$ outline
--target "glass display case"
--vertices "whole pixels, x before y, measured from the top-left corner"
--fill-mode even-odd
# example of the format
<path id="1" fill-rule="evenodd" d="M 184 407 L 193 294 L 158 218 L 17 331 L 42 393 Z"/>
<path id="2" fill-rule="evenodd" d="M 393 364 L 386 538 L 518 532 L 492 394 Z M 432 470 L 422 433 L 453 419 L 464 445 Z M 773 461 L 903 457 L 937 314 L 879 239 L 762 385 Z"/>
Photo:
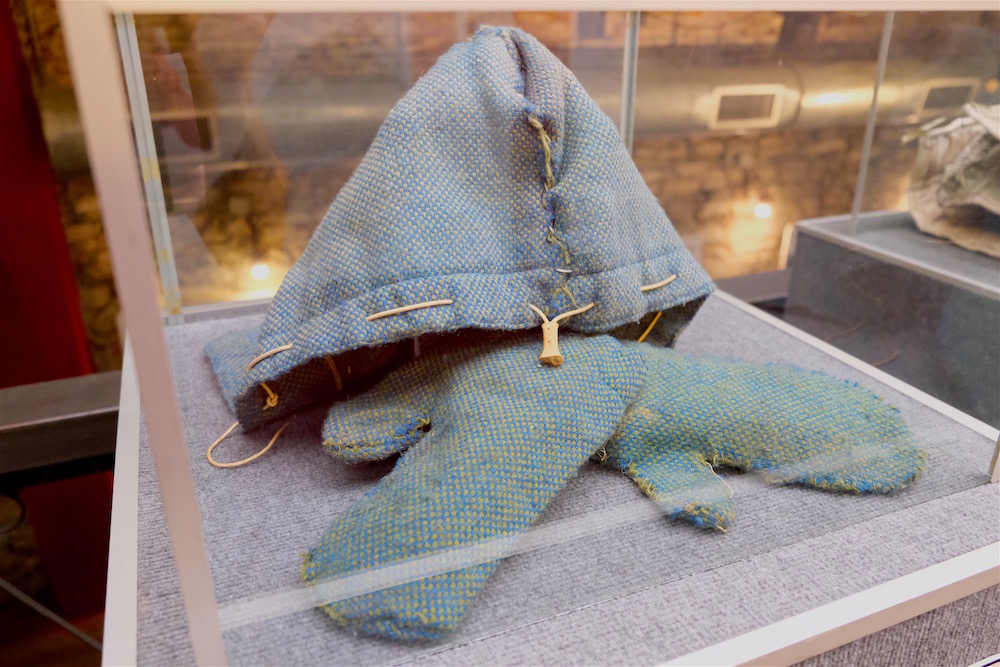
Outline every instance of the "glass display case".
<path id="1" fill-rule="evenodd" d="M 949 222 L 937 202 L 945 195 L 935 186 L 948 172 L 961 173 L 967 166 L 960 154 L 967 141 L 948 128 L 967 116 L 968 103 L 996 109 L 1000 99 L 995 72 L 1000 62 L 993 46 L 997 40 L 997 18 L 947 13 L 937 23 L 923 22 L 921 16 L 902 12 L 893 25 L 873 128 L 873 140 L 864 179 L 857 191 L 859 210 L 853 215 L 837 215 L 800 221 L 785 320 L 995 427 L 1000 426 L 1000 387 L 995 370 L 1000 362 L 1000 244 L 1000 216 L 980 206 L 952 206 L 968 223 Z M 926 219 L 939 229 L 935 234 L 922 231 L 914 217 Z M 987 128 L 969 119 L 972 130 Z M 938 48 L 925 49 L 929 41 Z"/>
<path id="2" fill-rule="evenodd" d="M 968 101 L 996 104 L 1000 11 L 970 2 L 966 11 L 836 12 L 828 4 L 778 12 L 780 3 L 747 3 L 747 11 L 482 11 L 445 3 L 431 12 L 398 3 L 117 1 L 60 5 L 129 338 L 119 431 L 105 662 L 277 664 L 441 662 L 791 662 L 817 654 L 997 583 L 996 423 L 899 371 L 794 318 L 829 301 L 839 308 L 820 317 L 831 332 L 877 318 L 851 306 L 852 284 L 863 284 L 872 304 L 914 296 L 911 278 L 835 277 L 857 265 L 840 250 L 811 248 L 812 217 L 844 215 L 842 234 L 864 238 L 874 210 L 900 208 L 914 156 L 899 137 L 935 116 L 959 111 Z M 973 355 L 947 337 L 953 356 L 936 360 L 957 376 L 982 371 L 996 346 L 997 297 L 978 293 L 955 317 L 986 322 Z M 711 286 L 717 280 L 790 271 L 788 318 L 772 316 Z M 630 418 L 645 399 L 665 415 L 649 450 L 625 452 Z M 405 291 L 402 277 L 428 253 L 441 253 L 446 278 Z M 498 275 L 553 271 L 525 283 L 461 282 L 481 255 Z M 619 248 L 643 266 L 619 284 L 599 262 Z M 925 356 L 932 325 L 919 317 L 899 325 Z M 356 559 L 325 578 L 312 574 L 331 549 Z M 693 487 L 668 488 L 688 461 L 697 463 Z M 512 218 L 522 224 L 493 256 L 494 241 Z M 669 247 L 670 265 L 642 253 L 661 242 Z M 561 227 L 593 218 L 591 238 Z M 709 443 L 681 461 L 664 452 Z M 585 360 L 593 345 L 605 345 L 590 375 Z M 525 106 L 508 126 L 506 99 Z M 368 272 L 384 281 L 357 297 Z M 537 182 L 517 180 L 523 166 L 539 171 Z M 906 241 L 886 238 L 888 253 L 903 253 Z M 285 340 L 282 326 L 314 320 Z M 359 413 L 375 434 L 354 435 Z M 871 453 L 892 440 L 892 456 Z M 699 501 L 708 486 L 723 495 Z"/>

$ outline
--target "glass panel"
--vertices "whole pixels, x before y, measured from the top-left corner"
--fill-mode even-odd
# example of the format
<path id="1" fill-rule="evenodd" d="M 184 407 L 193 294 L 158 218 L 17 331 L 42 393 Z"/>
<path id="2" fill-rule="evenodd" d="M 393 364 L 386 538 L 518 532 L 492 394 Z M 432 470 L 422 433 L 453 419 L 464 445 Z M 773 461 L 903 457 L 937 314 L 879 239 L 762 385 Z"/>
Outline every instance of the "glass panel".
<path id="1" fill-rule="evenodd" d="M 681 352 L 807 367 L 865 385 L 899 408 L 934 465 L 923 479 L 896 494 L 843 494 L 769 483 L 767 474 L 733 472 L 719 459 L 697 459 L 696 475 L 718 466 L 719 496 L 738 500 L 738 519 L 726 534 L 664 518 L 664 508 L 646 499 L 653 483 L 625 463 L 624 470 L 597 465 L 606 448 L 587 450 L 567 480 L 549 473 L 550 458 L 582 439 L 574 434 L 531 444 L 544 472 L 517 488 L 509 472 L 526 458 L 508 456 L 498 423 L 540 407 L 508 409 L 502 385 L 522 379 L 521 366 L 479 379 L 467 393 L 441 400 L 459 411 L 471 404 L 495 411 L 470 426 L 492 427 L 489 454 L 471 465 L 462 457 L 423 489 L 399 495 L 451 506 L 439 487 L 503 517 L 513 501 L 492 491 L 500 487 L 518 498 L 567 482 L 526 536 L 484 528 L 482 542 L 440 528 L 435 517 L 389 540 L 376 529 L 333 543 L 380 555 L 385 541 L 415 544 L 420 568 L 451 558 L 451 570 L 490 561 L 497 546 L 513 548 L 456 630 L 436 642 L 392 642 L 343 631 L 316 609 L 315 590 L 302 584 L 298 557 L 335 521 L 367 497 L 399 461 L 436 460 L 441 450 L 418 449 L 436 428 L 470 429 L 468 412 L 394 425 L 382 414 L 398 408 L 374 400 L 369 411 L 379 427 L 402 429 L 412 447 L 399 458 L 349 465 L 318 446 L 327 410 L 351 392 L 368 388 L 359 377 L 370 363 L 372 376 L 445 350 L 452 364 L 477 337 L 471 330 L 375 347 L 367 339 L 355 355 L 311 357 L 294 371 L 248 382 L 239 398 L 264 425 L 231 434 L 214 456 L 236 462 L 276 443 L 266 456 L 234 471 L 211 468 L 204 450 L 234 419 L 215 374 L 234 372 L 244 382 L 248 368 L 266 369 L 294 344 L 271 346 L 244 331 L 261 323 L 259 309 L 237 307 L 193 315 L 167 332 L 229 658 L 235 663 L 398 663 L 524 627 L 845 528 L 981 484 L 992 443 L 987 438 L 720 297 L 711 297 L 676 343 Z M 570 67 L 605 112 L 618 119 L 625 15 L 601 13 L 141 16 L 136 25 L 185 305 L 270 296 L 304 249 L 332 200 L 358 164 L 390 108 L 453 41 L 466 39 L 479 23 L 517 24 L 534 34 Z M 871 93 L 883 14 L 695 13 L 650 13 L 641 17 L 634 154 L 643 177 L 703 265 L 717 278 L 771 270 L 785 265 L 796 220 L 850 209 Z M 181 604 L 164 558 L 166 539 L 157 493 L 141 493 L 139 654 L 164 662 L 188 662 L 161 638 L 178 636 Z M 378 592 L 416 580 L 405 567 L 355 571 L 346 583 Z M 573 409 L 572 427 L 602 409 L 585 391 L 601 384 L 580 382 L 570 398 L 547 394 L 546 408 Z M 309 390 L 320 386 L 329 400 L 294 414 L 287 429 L 270 417 Z M 759 388 L 746 386 L 742 417 L 768 432 L 791 428 L 760 417 Z M 202 350 L 230 332 L 236 352 L 221 342 L 214 369 Z M 143 491 L 153 488 L 151 455 L 140 449 Z M 806 462 L 822 481 L 832 474 L 824 454 Z M 721 390 L 691 409 L 708 410 L 725 401 Z M 719 415 L 707 414 L 690 428 L 715 428 Z M 687 375 L 693 392 L 712 385 Z M 433 307 L 452 305 L 447 299 L 414 305 Z M 531 372 L 539 368 L 534 350 L 528 359 Z M 407 515 L 393 506 L 379 516 Z M 697 513 L 693 500 L 677 512 Z M 447 594 L 462 599 L 464 583 Z M 955 90 L 933 98 L 943 105 Z"/>
<path id="2" fill-rule="evenodd" d="M 137 32 L 172 239 L 184 306 L 272 296 L 290 266 L 297 260 L 335 195 L 352 173 L 388 112 L 410 87 L 453 43 L 467 39 L 480 24 L 521 26 L 537 37 L 568 64 L 603 111 L 619 120 L 624 13 L 497 12 L 467 13 L 279 15 L 193 15 L 136 17 Z"/>
<path id="3" fill-rule="evenodd" d="M 917 154 L 919 128 L 928 123 L 955 117 L 967 101 L 993 105 L 1000 103 L 1000 49 L 1000 12 L 902 12 L 896 14 L 884 81 L 880 91 L 878 118 L 862 203 L 862 211 L 910 210 L 907 193 Z"/>
<path id="4" fill-rule="evenodd" d="M 775 270 L 786 266 L 794 223 L 801 219 L 849 212 L 860 159 L 862 139 L 873 85 L 883 13 L 695 13 L 654 12 L 642 14 L 637 90 L 634 158 L 645 179 L 696 256 L 714 279 Z"/>
<path id="5" fill-rule="evenodd" d="M 809 221 L 801 224 L 786 317 L 793 324 L 993 426 L 1000 426 L 1000 291 L 1000 192 L 996 141 L 991 135 L 1000 124 L 995 105 L 1000 104 L 1000 50 L 1000 12 L 901 12 L 895 16 L 862 202 L 863 214 L 855 226 L 845 220 Z M 979 104 L 978 119 L 962 110 L 967 101 Z"/>

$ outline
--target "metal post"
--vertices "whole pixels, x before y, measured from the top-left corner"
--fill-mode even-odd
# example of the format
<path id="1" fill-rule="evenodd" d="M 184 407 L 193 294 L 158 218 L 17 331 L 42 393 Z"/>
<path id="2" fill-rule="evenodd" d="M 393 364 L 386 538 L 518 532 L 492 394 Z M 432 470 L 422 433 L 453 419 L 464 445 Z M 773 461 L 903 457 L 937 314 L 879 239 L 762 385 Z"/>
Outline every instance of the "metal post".
<path id="1" fill-rule="evenodd" d="M 116 14 L 115 19 L 137 150 L 156 255 L 168 324 L 183 323 L 179 282 L 172 246 L 168 220 L 151 121 L 148 100 L 133 17 L 131 14 Z"/>
<path id="2" fill-rule="evenodd" d="M 879 90 L 884 77 L 895 11 L 888 11 L 885 17 L 880 45 L 877 70 L 871 103 L 864 138 L 861 159 L 851 212 L 851 218 L 849 226 L 849 235 L 856 235 L 858 227 L 858 218 L 865 189 L 874 131 L 877 120 L 877 111 Z"/>
<path id="3" fill-rule="evenodd" d="M 634 125 L 634 110 L 636 83 L 638 44 L 640 17 L 641 11 L 628 11 L 626 15 L 626 26 L 623 63 L 621 112 L 620 132 L 623 142 L 631 155 L 633 145 Z"/>

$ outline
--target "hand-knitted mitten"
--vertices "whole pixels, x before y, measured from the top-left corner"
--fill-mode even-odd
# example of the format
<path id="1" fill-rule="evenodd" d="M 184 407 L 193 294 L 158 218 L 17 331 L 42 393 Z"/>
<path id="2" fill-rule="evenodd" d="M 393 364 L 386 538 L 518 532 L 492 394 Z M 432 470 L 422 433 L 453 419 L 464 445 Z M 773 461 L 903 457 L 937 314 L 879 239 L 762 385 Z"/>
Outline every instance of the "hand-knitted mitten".
<path id="1" fill-rule="evenodd" d="M 684 518 L 702 527 L 726 528 L 736 514 L 730 488 L 713 470 L 713 466 L 732 466 L 746 471 L 761 470 L 774 483 L 796 483 L 836 491 L 888 493 L 900 489 L 923 472 L 925 457 L 897 410 L 863 387 L 821 373 L 788 366 L 697 356 L 641 343 L 625 343 L 630 349 L 641 353 L 647 366 L 647 379 L 636 402 L 629 409 L 621 426 L 597 459 L 630 475 L 647 494 L 662 504 L 670 516 Z"/>
<path id="2" fill-rule="evenodd" d="M 451 354 L 436 350 L 395 371 L 370 392 L 332 407 L 324 428 L 324 443 L 332 455 L 351 461 L 380 459 L 405 449 L 393 471 L 334 523 L 304 559 L 303 578 L 315 583 L 479 545 L 498 542 L 501 548 L 484 562 L 468 563 L 404 583 L 389 581 L 376 590 L 329 603 L 323 610 L 342 624 L 368 634 L 405 639 L 434 639 L 452 630 L 516 536 L 530 526 L 569 478 L 611 437 L 644 380 L 642 356 L 610 337 L 568 337 L 561 343 L 565 362 L 560 368 L 539 364 L 537 334 L 494 337 L 488 346 L 460 346 Z"/>

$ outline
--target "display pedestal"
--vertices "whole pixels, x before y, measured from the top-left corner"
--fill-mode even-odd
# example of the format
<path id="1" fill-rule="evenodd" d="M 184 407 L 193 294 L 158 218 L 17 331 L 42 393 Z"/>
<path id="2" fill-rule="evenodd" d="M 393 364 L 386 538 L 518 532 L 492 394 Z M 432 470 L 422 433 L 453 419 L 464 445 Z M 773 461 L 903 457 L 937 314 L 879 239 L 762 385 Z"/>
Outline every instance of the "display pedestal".
<path id="1" fill-rule="evenodd" d="M 877 213 L 861 215 L 856 233 L 851 235 L 849 215 L 799 221 L 785 319 L 790 323 L 993 426 L 1000 426 L 1000 287 L 1000 260 L 955 246 L 948 241 L 918 232 L 909 213 Z"/>
<path id="2" fill-rule="evenodd" d="M 669 660 L 704 660 L 794 662 L 997 583 L 1000 512 L 998 485 L 988 483 L 987 469 L 997 433 L 993 429 L 722 293 L 710 298 L 678 342 L 678 349 L 754 360 L 796 364 L 860 382 L 898 407 L 928 453 L 928 472 L 911 486 L 891 496 L 851 495 L 767 484 L 758 474 L 726 475 L 739 506 L 736 523 L 726 535 L 665 519 L 648 510 L 652 504 L 627 477 L 589 463 L 542 516 L 539 545 L 504 562 L 472 606 L 458 631 L 441 643 L 404 643 L 351 635 L 309 604 L 299 577 L 300 555 L 320 537 L 327 525 L 389 469 L 389 464 L 350 466 L 329 458 L 319 445 L 323 408 L 300 413 L 267 456 L 239 469 L 216 469 L 205 460 L 206 446 L 233 422 L 202 352 L 205 342 L 225 331 L 257 322 L 260 315 L 205 318 L 168 329 L 167 333 L 227 654 L 230 664 L 441 664 L 654 663 Z M 116 476 L 114 547 L 126 563 L 129 548 L 135 548 L 136 589 L 123 585 L 108 595 L 133 599 L 136 618 L 108 617 L 108 640 L 127 642 L 115 629 L 133 623 L 139 664 L 189 664 L 193 658 L 151 458 L 133 406 L 123 405 L 121 447 L 139 448 L 132 489 L 126 469 Z M 226 440 L 227 458 L 240 459 L 260 449 L 275 429 L 266 427 Z M 794 633 L 786 627 L 810 612 L 824 618 Z M 900 598 L 890 606 L 878 588 L 893 589 Z"/>

